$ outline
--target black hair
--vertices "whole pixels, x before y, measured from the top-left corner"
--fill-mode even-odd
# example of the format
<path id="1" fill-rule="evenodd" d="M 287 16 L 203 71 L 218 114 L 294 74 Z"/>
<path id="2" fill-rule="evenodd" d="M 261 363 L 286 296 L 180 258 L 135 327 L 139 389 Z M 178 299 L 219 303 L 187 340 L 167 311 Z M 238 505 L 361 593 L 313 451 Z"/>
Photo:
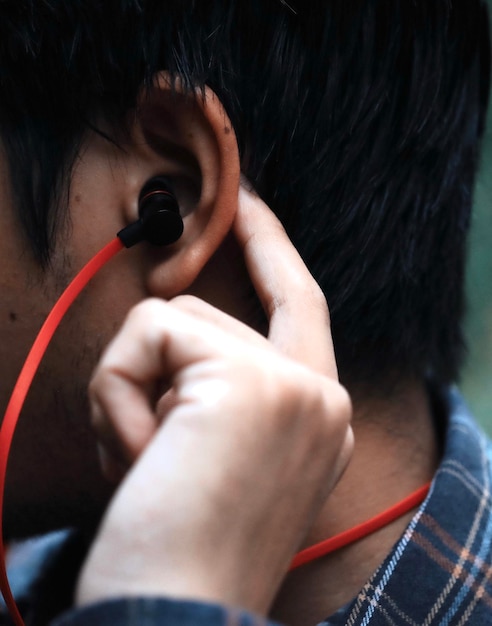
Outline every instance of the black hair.
<path id="1" fill-rule="evenodd" d="M 280 219 L 327 297 L 342 378 L 366 383 L 391 374 L 434 378 L 442 384 L 456 379 L 462 355 L 463 272 L 473 187 L 489 92 L 490 54 L 488 15 L 483 0 L 210 0 L 5 0 L 0 3 L 0 134 L 10 166 L 13 191 L 20 219 L 40 262 L 46 264 L 62 217 L 70 172 L 84 134 L 102 118 L 122 129 L 142 87 L 151 83 L 154 72 L 164 68 L 190 88 L 208 85 L 218 94 L 231 119 L 239 141 L 242 170 Z"/>

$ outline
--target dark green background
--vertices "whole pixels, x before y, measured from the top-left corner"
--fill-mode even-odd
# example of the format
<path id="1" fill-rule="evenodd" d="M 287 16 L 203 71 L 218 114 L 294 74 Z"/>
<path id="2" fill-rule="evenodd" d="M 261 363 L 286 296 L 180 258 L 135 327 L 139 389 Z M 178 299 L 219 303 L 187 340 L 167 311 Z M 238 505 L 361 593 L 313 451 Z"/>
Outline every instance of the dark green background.
<path id="1" fill-rule="evenodd" d="M 466 398 L 480 421 L 490 435 L 492 435 L 492 111 L 489 110 L 487 131 L 483 147 L 483 155 L 475 193 L 475 204 L 469 248 L 469 259 L 467 280 L 468 298 L 468 311 L 466 321 L 466 329 L 469 351 L 461 386 Z M 488 0 L 489 9 L 492 14 L 492 0 Z"/>

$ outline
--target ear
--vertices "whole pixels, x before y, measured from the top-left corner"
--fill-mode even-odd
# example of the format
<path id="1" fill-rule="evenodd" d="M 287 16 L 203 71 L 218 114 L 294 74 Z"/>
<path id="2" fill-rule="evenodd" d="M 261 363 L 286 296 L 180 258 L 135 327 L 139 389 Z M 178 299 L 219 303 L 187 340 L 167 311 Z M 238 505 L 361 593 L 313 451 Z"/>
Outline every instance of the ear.
<path id="1" fill-rule="evenodd" d="M 164 174 L 170 179 L 174 186 L 184 223 L 184 232 L 180 239 L 170 247 L 163 249 L 146 247 L 150 265 L 147 271 L 147 288 L 151 295 L 169 298 L 183 291 L 192 284 L 208 261 L 220 246 L 230 229 L 237 209 L 240 169 L 237 141 L 231 123 L 216 95 L 207 86 L 203 92 L 185 93 L 178 81 L 171 85 L 168 75 L 163 73 L 158 75 L 151 88 L 145 90 L 137 109 L 137 123 L 155 171 L 153 175 Z"/>

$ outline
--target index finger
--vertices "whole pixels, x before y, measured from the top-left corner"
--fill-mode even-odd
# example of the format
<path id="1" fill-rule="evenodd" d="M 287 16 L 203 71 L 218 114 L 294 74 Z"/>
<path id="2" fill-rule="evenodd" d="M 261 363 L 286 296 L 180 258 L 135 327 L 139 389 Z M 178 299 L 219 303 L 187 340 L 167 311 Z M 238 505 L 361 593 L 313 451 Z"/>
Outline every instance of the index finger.
<path id="1" fill-rule="evenodd" d="M 279 220 L 261 199 L 241 185 L 239 195 L 239 205 L 234 224 L 234 231 L 243 252 L 247 268 L 256 291 L 269 320 L 269 339 L 283 353 L 317 371 L 334 378 L 338 377 L 330 328 L 329 313 L 324 295 L 291 242 Z"/>

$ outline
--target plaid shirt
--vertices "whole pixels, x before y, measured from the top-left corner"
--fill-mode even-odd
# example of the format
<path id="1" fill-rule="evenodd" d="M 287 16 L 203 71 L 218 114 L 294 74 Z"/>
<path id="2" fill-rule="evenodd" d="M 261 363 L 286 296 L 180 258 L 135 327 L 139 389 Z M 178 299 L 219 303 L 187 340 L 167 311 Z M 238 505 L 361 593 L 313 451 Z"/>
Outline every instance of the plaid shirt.
<path id="1" fill-rule="evenodd" d="M 353 601 L 325 622 L 322 626 L 347 625 L 381 625 L 438 626 L 470 624 L 475 626 L 492 624 L 492 526 L 491 473 L 492 447 L 471 418 L 460 396 L 452 391 L 449 398 L 450 409 L 446 431 L 443 458 L 435 477 L 429 495 L 412 520 L 400 541 Z"/>
<path id="2" fill-rule="evenodd" d="M 490 492 L 492 449 L 468 413 L 459 395 L 451 391 L 443 457 L 429 495 L 414 517 L 400 541 L 354 600 L 324 622 L 322 626 L 389 625 L 492 625 L 492 505 Z M 241 611 L 233 611 L 219 606 L 154 598 L 113 601 L 66 613 L 52 623 L 56 626 L 90 626 L 124 625 L 152 626 L 159 624 L 170 626 L 250 626 L 273 625 L 266 620 Z M 53 609 L 40 609 L 54 594 L 60 599 L 60 582 L 69 579 L 67 563 L 72 563 L 73 577 L 82 557 L 72 545 L 73 557 L 68 559 L 66 545 L 55 559 L 54 545 L 47 549 L 48 543 L 59 544 L 60 540 L 44 539 L 43 550 L 31 543 L 27 552 L 21 548 L 13 565 L 12 586 L 17 593 L 27 623 L 38 626 L 48 622 L 40 615 L 48 615 Z M 64 565 L 60 568 L 60 554 L 64 556 Z M 8 624 L 7 618 L 0 618 L 0 624 Z M 33 575 L 41 569 L 44 575 Z M 44 581 L 44 587 L 39 585 L 40 578 Z"/>

